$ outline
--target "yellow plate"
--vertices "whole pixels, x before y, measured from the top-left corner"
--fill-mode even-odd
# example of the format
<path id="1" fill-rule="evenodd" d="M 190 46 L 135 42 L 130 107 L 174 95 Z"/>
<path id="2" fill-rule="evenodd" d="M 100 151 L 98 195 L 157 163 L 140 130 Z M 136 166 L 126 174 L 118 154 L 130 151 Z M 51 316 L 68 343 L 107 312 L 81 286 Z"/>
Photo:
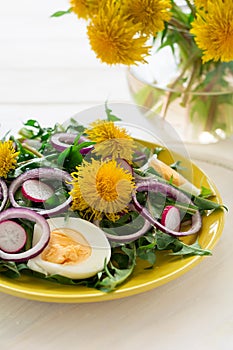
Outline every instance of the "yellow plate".
<path id="1" fill-rule="evenodd" d="M 0 278 L 0 291 L 16 296 L 28 299 L 50 302 L 72 303 L 95 302 L 116 299 L 133 295 L 147 291 L 162 285 L 180 276 L 188 271 L 201 262 L 204 257 L 196 256 L 185 258 L 169 255 L 165 252 L 158 252 L 156 266 L 152 269 L 145 269 L 146 263 L 139 260 L 133 273 L 126 283 L 121 286 L 115 291 L 107 294 L 100 291 L 82 286 L 67 286 L 54 283 L 37 278 L 31 277 L 25 275 L 17 279 L 10 279 L 1 275 Z M 221 209 L 203 218 L 203 227 L 199 235 L 199 242 L 201 247 L 212 250 L 221 236 L 224 223 L 224 213 Z M 182 159 L 182 165 L 186 163 L 191 171 L 192 182 L 198 187 L 202 185 L 206 187 L 210 187 L 215 191 L 216 195 L 215 202 L 222 203 L 220 195 L 216 187 L 213 183 L 200 168 L 186 160 Z M 161 153 L 160 159 L 169 165 L 174 160 L 169 151 L 166 150 Z M 186 237 L 187 243 L 193 243 L 197 237 Z M 206 257 L 208 260 L 212 257 Z"/>

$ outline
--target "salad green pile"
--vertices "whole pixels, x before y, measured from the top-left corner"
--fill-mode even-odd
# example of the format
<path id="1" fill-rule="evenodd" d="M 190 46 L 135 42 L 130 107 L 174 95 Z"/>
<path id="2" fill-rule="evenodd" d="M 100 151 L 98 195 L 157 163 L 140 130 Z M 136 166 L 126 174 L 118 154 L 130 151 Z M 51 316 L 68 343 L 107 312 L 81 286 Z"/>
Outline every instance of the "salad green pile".
<path id="1" fill-rule="evenodd" d="M 97 124 L 90 130 L 72 118 L 68 127 L 57 125 L 53 127 L 43 127 L 35 120 L 29 119 L 20 130 L 18 137 L 7 135 L 1 139 L 2 144 L 7 140 L 11 140 L 17 153 L 17 163 L 8 173 L 6 177 L 2 177 L 8 188 L 20 176 L 34 169 L 48 168 L 59 169 L 69 174 L 73 179 L 68 187 L 60 181 L 52 178 L 47 180 L 47 184 L 54 188 L 53 194 L 45 201 L 33 201 L 22 193 L 21 186 L 14 192 L 14 199 L 18 207 L 32 209 L 39 213 L 42 209 L 50 210 L 57 206 L 61 206 L 68 198 L 73 196 L 70 207 L 59 213 L 55 213 L 51 216 L 76 217 L 90 221 L 97 225 L 106 233 L 107 237 L 117 236 L 120 228 L 120 235 L 129 236 L 140 230 L 145 224 L 144 210 L 135 210 L 135 203 L 130 202 L 112 215 L 98 207 L 93 211 L 89 208 L 82 209 L 80 201 L 74 206 L 76 192 L 71 188 L 81 173 L 82 166 L 87 167 L 93 160 L 102 162 L 100 154 L 100 148 L 94 148 L 98 145 L 97 134 L 95 139 L 91 133 Z M 198 240 L 198 231 L 194 236 L 193 244 L 187 244 L 182 236 L 169 234 L 166 230 L 162 230 L 155 226 L 152 220 L 145 233 L 136 239 L 132 240 L 110 240 L 111 248 L 111 256 L 110 261 L 105 261 L 103 269 L 91 277 L 82 279 L 75 279 L 57 274 L 46 274 L 31 270 L 26 261 L 15 261 L 0 259 L 0 274 L 12 278 L 19 278 L 22 274 L 44 279 L 57 283 L 68 284 L 76 286 L 81 285 L 107 292 L 113 291 L 133 274 L 139 260 L 145 261 L 145 269 L 153 269 L 156 263 L 158 254 L 164 253 L 168 255 L 179 256 L 184 259 L 193 255 L 206 256 L 211 255 L 211 251 L 200 246 Z M 160 223 L 165 207 L 177 207 L 181 216 L 181 228 L 192 226 L 192 216 L 198 213 L 202 216 L 209 215 L 214 211 L 224 209 L 223 205 L 215 202 L 211 189 L 202 187 L 198 195 L 190 193 L 177 187 L 173 182 L 173 178 L 166 179 L 152 167 L 146 165 L 151 155 L 162 159 L 164 149 L 158 145 L 150 146 L 144 143 L 137 142 L 137 148 L 131 148 L 132 158 L 127 162 L 132 172 L 132 189 L 141 208 L 146 208 L 148 214 Z M 137 183 L 142 183 L 143 181 L 157 183 L 171 187 L 190 198 L 190 203 L 183 203 L 171 197 L 157 191 L 152 191 L 148 200 L 148 191 L 137 191 Z M 16 220 L 26 232 L 27 236 L 26 242 L 21 251 L 26 251 L 32 247 L 35 222 L 21 218 Z M 56 134 L 69 134 L 76 135 L 72 143 L 67 143 L 67 147 L 63 150 L 58 150 L 50 140 Z M 107 107 L 105 122 L 113 124 L 119 120 Z M 168 166 L 179 172 L 182 167 L 182 163 L 176 162 Z M 12 207 L 12 202 L 8 199 L 1 212 L 3 212 Z M 103 162 L 107 162 L 105 152 Z M 0 196 L 0 204 L 3 200 L 3 196 Z M 0 220 L 0 236 L 1 234 L 1 218 Z M 125 153 L 125 143 L 123 147 Z"/>

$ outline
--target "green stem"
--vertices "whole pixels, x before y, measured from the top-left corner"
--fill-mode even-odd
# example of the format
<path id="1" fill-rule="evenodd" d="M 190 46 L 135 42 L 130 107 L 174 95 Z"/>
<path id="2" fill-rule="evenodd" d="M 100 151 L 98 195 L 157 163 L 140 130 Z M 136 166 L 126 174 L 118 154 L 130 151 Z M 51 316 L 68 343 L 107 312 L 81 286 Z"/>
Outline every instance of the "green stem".
<path id="1" fill-rule="evenodd" d="M 187 5 L 190 9 L 193 15 L 195 15 L 196 12 L 195 7 L 189 0 L 186 0 L 186 3 Z"/>
<path id="2" fill-rule="evenodd" d="M 41 158 L 45 157 L 33 147 L 29 146 L 28 144 L 23 142 L 22 145 L 25 149 L 29 151 L 33 154 L 40 158 Z"/>
<path id="3" fill-rule="evenodd" d="M 221 74 L 221 70 L 219 65 L 218 64 L 216 71 L 216 73 L 214 77 L 211 81 L 207 86 L 205 90 L 206 92 L 210 92 L 210 96 L 209 97 L 211 100 L 210 106 L 208 110 L 207 120 L 206 121 L 204 129 L 206 131 L 211 132 L 213 128 L 214 121 L 216 116 L 218 104 L 218 95 L 211 95 L 211 94 L 213 87 L 215 87 L 218 81 Z"/>
<path id="4" fill-rule="evenodd" d="M 173 82 L 169 87 L 171 90 L 167 92 L 165 102 L 164 102 L 162 107 L 161 114 L 162 118 L 165 118 L 169 105 L 171 101 L 171 97 L 174 92 L 175 91 L 172 91 L 183 76 L 184 75 L 186 71 L 190 66 L 193 62 L 193 60 L 195 56 L 195 54 L 194 54 L 190 56 L 190 57 L 184 66 L 182 70 L 175 80 Z"/>
<path id="5" fill-rule="evenodd" d="M 210 106 L 208 110 L 208 114 L 204 129 L 206 131 L 210 132 L 212 131 L 215 118 L 217 110 L 218 102 L 218 96 L 216 95 L 212 95 L 214 96 L 210 96 L 211 100 L 211 102 Z"/>
<path id="6" fill-rule="evenodd" d="M 183 92 L 182 101 L 182 106 L 185 107 L 187 103 L 190 96 L 190 91 L 193 91 L 192 87 L 196 79 L 196 77 L 198 77 L 200 71 L 201 63 L 199 59 L 197 59 L 194 63 L 192 69 L 191 75 L 188 82 L 187 86 Z"/>

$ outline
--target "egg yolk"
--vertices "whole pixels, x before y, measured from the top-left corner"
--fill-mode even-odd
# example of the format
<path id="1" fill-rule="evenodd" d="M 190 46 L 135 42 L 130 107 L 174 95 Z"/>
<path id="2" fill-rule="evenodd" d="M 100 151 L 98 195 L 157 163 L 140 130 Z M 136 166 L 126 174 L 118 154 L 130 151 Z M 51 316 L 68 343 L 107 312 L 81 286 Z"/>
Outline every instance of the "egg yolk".
<path id="1" fill-rule="evenodd" d="M 50 240 L 48 245 L 42 253 L 41 256 L 43 260 L 54 263 L 59 264 L 65 265 L 70 264 L 76 264 L 81 262 L 85 260 L 90 256 L 91 252 L 91 248 L 88 243 L 80 233 L 76 231 L 64 228 L 62 229 L 57 229 L 51 232 Z M 72 233 L 76 235 L 80 238 L 80 241 L 76 241 L 71 237 Z"/>

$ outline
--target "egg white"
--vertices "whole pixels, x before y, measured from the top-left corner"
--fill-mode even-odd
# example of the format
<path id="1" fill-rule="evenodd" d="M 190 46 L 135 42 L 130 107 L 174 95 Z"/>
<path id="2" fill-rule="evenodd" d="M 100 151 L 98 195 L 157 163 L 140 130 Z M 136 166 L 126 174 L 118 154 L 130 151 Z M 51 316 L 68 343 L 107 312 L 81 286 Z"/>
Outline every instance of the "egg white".
<path id="1" fill-rule="evenodd" d="M 86 260 L 72 264 L 63 265 L 43 260 L 41 254 L 29 260 L 27 264 L 30 269 L 47 275 L 58 274 L 62 276 L 74 279 L 79 279 L 88 278 L 93 276 L 104 268 L 104 263 L 109 261 L 111 256 L 111 247 L 104 233 L 100 228 L 89 222 L 83 219 L 70 217 L 70 218 L 57 217 L 49 219 L 47 221 L 50 227 L 51 232 L 57 229 L 65 228 L 73 230 L 73 231 L 66 235 L 79 243 L 82 243 L 80 239 L 80 233 L 88 243 L 91 248 L 91 254 Z M 41 233 L 40 227 L 36 224 L 34 229 L 33 238 L 33 245 L 39 240 Z M 79 232 L 77 235 L 75 231 Z"/>

